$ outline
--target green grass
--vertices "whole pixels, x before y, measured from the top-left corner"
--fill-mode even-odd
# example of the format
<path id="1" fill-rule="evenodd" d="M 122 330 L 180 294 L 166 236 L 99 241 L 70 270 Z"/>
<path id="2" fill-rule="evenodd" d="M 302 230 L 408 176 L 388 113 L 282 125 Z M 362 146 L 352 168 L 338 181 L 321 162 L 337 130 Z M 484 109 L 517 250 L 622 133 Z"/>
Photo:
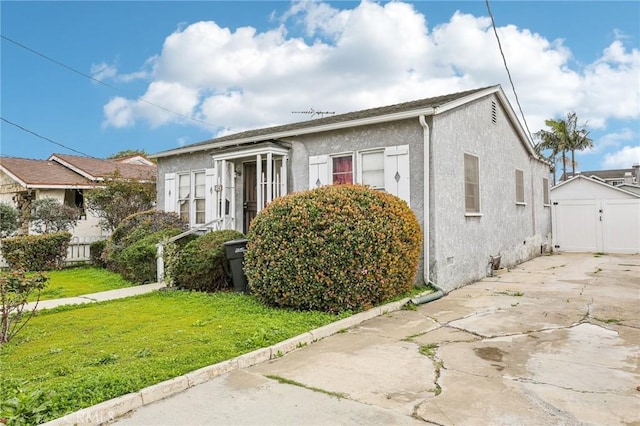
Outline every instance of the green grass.
<path id="1" fill-rule="evenodd" d="M 50 278 L 45 288 L 41 293 L 40 300 L 44 300 L 71 297 L 116 289 L 133 286 L 134 284 L 124 279 L 120 275 L 101 268 L 86 266 L 53 271 L 49 271 L 45 273 Z M 35 295 L 31 295 L 30 301 L 35 301 Z"/>
<path id="2" fill-rule="evenodd" d="M 20 390 L 27 393 L 37 390 L 54 393 L 48 398 L 51 404 L 47 414 L 49 420 L 77 410 L 151 385 L 286 339 L 339 319 L 339 316 L 316 312 L 302 312 L 269 308 L 260 304 L 251 296 L 232 293 L 209 294 L 170 291 L 151 293 L 135 297 L 88 305 L 66 306 L 38 313 L 14 339 L 0 348 L 0 363 L 2 370 L 0 381 L 0 402 L 15 394 L 16 384 L 21 383 Z"/>

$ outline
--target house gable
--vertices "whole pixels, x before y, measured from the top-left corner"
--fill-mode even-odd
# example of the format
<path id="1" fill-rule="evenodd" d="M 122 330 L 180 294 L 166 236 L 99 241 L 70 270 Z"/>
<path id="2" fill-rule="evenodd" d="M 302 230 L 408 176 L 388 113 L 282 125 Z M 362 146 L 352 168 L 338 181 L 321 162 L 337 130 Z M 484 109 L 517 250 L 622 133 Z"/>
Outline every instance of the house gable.
<path id="1" fill-rule="evenodd" d="M 640 198 L 639 194 L 614 186 L 607 184 L 595 179 L 580 175 L 574 177 L 557 185 L 551 189 L 551 200 L 571 200 L 594 199 L 635 199 Z"/>

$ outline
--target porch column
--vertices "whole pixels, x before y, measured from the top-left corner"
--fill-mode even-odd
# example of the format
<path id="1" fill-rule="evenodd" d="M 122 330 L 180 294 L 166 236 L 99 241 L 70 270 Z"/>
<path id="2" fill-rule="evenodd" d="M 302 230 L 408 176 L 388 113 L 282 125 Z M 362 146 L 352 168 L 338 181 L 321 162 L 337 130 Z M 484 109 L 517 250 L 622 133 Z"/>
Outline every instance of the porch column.
<path id="1" fill-rule="evenodd" d="M 280 195 L 282 196 L 287 195 L 288 191 L 287 190 L 287 182 L 288 180 L 287 175 L 287 171 L 288 157 L 289 156 L 285 155 L 282 157 L 281 170 L 281 188 Z"/>
<path id="2" fill-rule="evenodd" d="M 273 175 L 273 162 L 272 153 L 268 151 L 266 161 L 267 167 L 265 183 L 266 185 L 266 201 L 265 205 L 271 202 L 273 198 L 273 181 L 272 177 Z"/>
<path id="3" fill-rule="evenodd" d="M 257 208 L 257 212 L 261 211 L 263 206 L 262 187 L 262 158 L 261 154 L 256 154 L 256 184 L 257 188 L 256 194 Z"/>

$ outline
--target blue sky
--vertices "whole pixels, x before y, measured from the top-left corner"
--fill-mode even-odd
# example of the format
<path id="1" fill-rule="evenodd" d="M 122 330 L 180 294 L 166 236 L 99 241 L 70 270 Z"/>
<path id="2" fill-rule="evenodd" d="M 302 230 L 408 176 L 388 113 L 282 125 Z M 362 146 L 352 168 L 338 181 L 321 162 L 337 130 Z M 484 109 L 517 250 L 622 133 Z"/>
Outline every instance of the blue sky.
<path id="1" fill-rule="evenodd" d="M 313 109 L 341 113 L 501 83 L 515 110 L 517 105 L 502 62 L 484 1 L 342 2 L 203 2 L 1 1 L 1 11 L 1 117 L 83 154 L 102 158 L 128 148 L 154 153 L 202 141 L 221 134 L 297 121 L 309 117 L 290 112 Z M 490 1 L 490 5 L 530 132 L 543 128 L 545 119 L 565 116 L 575 110 L 581 122 L 587 122 L 596 147 L 577 156 L 578 170 L 629 167 L 640 160 L 640 1 L 578 1 Z M 2 121 L 0 153 L 4 156 L 44 159 L 53 153 L 78 154 Z M 8 38 L 102 82 L 96 82 L 12 43 Z"/>

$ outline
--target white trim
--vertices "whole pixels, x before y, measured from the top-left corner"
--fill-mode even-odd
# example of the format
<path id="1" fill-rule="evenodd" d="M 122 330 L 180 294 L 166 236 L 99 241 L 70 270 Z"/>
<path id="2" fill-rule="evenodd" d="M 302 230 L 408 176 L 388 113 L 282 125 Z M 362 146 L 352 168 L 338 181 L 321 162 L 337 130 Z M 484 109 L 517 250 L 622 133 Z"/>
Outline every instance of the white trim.
<path id="1" fill-rule="evenodd" d="M 231 152 L 219 154 L 215 153 L 211 153 L 209 154 L 217 160 L 228 160 L 241 159 L 247 157 L 255 157 L 259 154 L 267 154 L 269 153 L 277 155 L 288 155 L 290 150 L 286 148 L 270 147 L 262 147 L 260 148 L 255 148 Z"/>
<path id="2" fill-rule="evenodd" d="M 49 157 L 48 161 L 52 161 L 56 162 L 65 167 L 81 175 L 90 180 L 97 181 L 104 180 L 103 178 L 94 176 L 83 170 L 60 158 L 54 154 Z"/>
<path id="3" fill-rule="evenodd" d="M 327 164 L 327 172 L 328 170 L 327 183 L 329 185 L 333 185 L 333 159 L 336 158 L 350 157 L 352 164 L 352 173 L 351 171 L 352 176 L 351 183 L 356 185 L 356 166 L 355 161 L 356 153 L 352 151 L 348 151 L 350 152 L 345 152 L 333 154 L 328 155 Z"/>
<path id="4" fill-rule="evenodd" d="M 514 203 L 518 206 L 525 206 L 528 204 L 525 202 L 516 202 Z"/>
<path id="5" fill-rule="evenodd" d="M 484 215 L 481 213 L 465 213 L 465 217 L 469 217 L 473 218 L 474 217 L 481 217 Z"/>

